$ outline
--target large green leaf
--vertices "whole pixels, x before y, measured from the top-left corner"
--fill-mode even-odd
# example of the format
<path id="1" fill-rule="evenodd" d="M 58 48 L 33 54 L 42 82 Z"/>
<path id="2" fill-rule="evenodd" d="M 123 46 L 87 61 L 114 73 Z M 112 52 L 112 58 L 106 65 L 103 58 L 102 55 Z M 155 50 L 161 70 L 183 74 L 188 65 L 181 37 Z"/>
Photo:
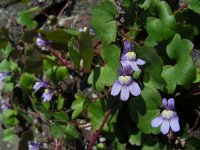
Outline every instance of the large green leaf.
<path id="1" fill-rule="evenodd" d="M 162 1 L 158 3 L 157 6 L 159 17 L 160 18 L 153 17 L 149 17 L 147 18 L 147 22 L 146 26 L 149 37 L 153 39 L 157 42 L 162 42 L 160 41 L 166 40 L 170 38 L 175 34 L 174 30 L 176 26 L 176 21 L 174 16 L 173 15 L 169 5 L 164 1 Z"/>
<path id="2" fill-rule="evenodd" d="M 163 64 L 161 59 L 155 50 L 155 49 L 152 48 L 147 46 L 142 46 L 144 47 L 136 47 L 135 51 L 137 55 L 137 58 L 140 58 L 146 61 L 146 64 L 144 66 L 144 79 L 143 81 L 146 86 L 153 87 L 159 89 L 160 89 L 164 88 L 166 84 L 165 80 L 161 77 L 162 70 L 163 68 Z"/>
<path id="3" fill-rule="evenodd" d="M 11 126 L 15 126 L 19 124 L 19 120 L 16 118 L 17 114 L 18 114 L 16 110 L 13 110 L 9 109 L 2 112 L 2 120 L 5 126 L 6 125 Z"/>
<path id="4" fill-rule="evenodd" d="M 105 86 L 111 86 L 117 78 L 118 76 L 117 68 L 119 65 L 120 50 L 119 49 L 116 45 L 110 45 L 104 44 L 102 51 L 102 56 L 105 61 L 106 64 L 103 67 L 95 68 L 90 75 L 88 81 L 88 83 L 94 85 L 92 86 L 98 90 L 103 90 Z"/>
<path id="5" fill-rule="evenodd" d="M 190 53 L 193 48 L 193 45 L 189 40 L 183 39 L 177 34 L 176 34 L 170 43 L 167 47 L 167 55 L 172 59 L 176 61 L 176 64 L 174 65 L 175 66 L 169 65 L 164 66 L 164 71 L 163 69 L 162 75 L 165 79 L 167 83 L 167 87 L 168 93 L 173 93 L 175 89 L 177 84 L 180 85 L 185 85 L 189 84 L 193 82 L 195 78 L 195 67 L 192 58 L 190 57 Z"/>
<path id="6" fill-rule="evenodd" d="M 142 91 L 141 95 L 138 97 L 134 98 L 129 101 L 129 108 L 131 117 L 133 121 L 138 122 L 137 127 L 138 125 L 139 130 L 144 133 L 149 134 L 151 133 L 158 134 L 160 130 L 159 128 L 155 128 L 151 127 L 151 121 L 156 117 L 160 115 L 161 96 L 157 90 L 153 88 L 145 87 Z"/>
<path id="7" fill-rule="evenodd" d="M 113 42 L 116 40 L 117 30 L 115 18 L 116 12 L 117 14 L 117 10 L 116 8 L 112 2 L 108 0 L 104 0 L 99 4 L 95 6 L 93 10 L 92 21 L 92 26 L 94 30 L 96 36 L 103 41 L 107 42 L 108 43 Z"/>

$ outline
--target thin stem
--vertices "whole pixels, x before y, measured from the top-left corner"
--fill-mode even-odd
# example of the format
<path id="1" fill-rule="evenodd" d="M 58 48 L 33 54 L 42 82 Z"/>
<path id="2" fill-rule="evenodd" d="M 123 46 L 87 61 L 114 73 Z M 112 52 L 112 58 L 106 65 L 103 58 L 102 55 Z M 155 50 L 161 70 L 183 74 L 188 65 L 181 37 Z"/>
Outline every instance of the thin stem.
<path id="1" fill-rule="evenodd" d="M 71 2 L 67 2 L 59 13 L 57 17 L 58 18 L 62 15 L 66 8 L 67 8 L 73 3 Z"/>
<path id="2" fill-rule="evenodd" d="M 111 111 L 111 107 L 107 112 L 103 121 L 102 122 L 102 123 L 97 132 L 93 137 L 90 143 L 89 144 L 88 148 L 87 149 L 87 150 L 91 150 L 91 149 L 98 137 L 100 133 L 101 133 L 104 126 L 107 121 L 110 114 L 112 110 Z"/>

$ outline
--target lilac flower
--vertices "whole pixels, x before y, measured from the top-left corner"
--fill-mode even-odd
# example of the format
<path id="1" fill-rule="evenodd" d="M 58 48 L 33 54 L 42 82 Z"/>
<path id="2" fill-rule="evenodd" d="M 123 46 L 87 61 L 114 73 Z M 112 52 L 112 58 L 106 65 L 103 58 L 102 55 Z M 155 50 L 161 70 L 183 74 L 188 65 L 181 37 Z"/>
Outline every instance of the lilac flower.
<path id="1" fill-rule="evenodd" d="M 121 90 L 120 98 L 123 102 L 124 101 L 128 100 L 129 96 L 130 93 L 135 96 L 139 96 L 141 92 L 141 90 L 138 84 L 133 80 L 131 75 L 132 71 L 130 67 L 127 67 L 123 68 L 119 68 L 118 71 L 120 75 L 113 85 L 111 91 L 111 95 L 115 96 L 119 94 Z"/>
<path id="2" fill-rule="evenodd" d="M 8 110 L 10 108 L 5 104 L 3 103 L 0 108 L 2 112 L 3 111 Z"/>
<path id="3" fill-rule="evenodd" d="M 53 98 L 51 97 L 56 93 L 52 90 L 47 88 L 43 91 L 45 92 L 42 94 L 43 100 L 44 102 L 49 101 Z"/>
<path id="4" fill-rule="evenodd" d="M 8 76 L 10 74 L 7 72 L 0 72 L 0 84 L 2 82 L 4 78 Z"/>
<path id="5" fill-rule="evenodd" d="M 32 141 L 28 141 L 28 147 L 29 149 L 27 150 L 39 150 L 40 146 L 41 148 L 41 143 L 34 142 Z"/>
<path id="6" fill-rule="evenodd" d="M 79 28 L 79 32 L 86 32 L 88 28 L 89 27 L 85 27 L 83 28 Z M 89 33 L 90 35 L 94 35 L 94 32 L 92 28 L 89 28 Z"/>
<path id="7" fill-rule="evenodd" d="M 36 37 L 36 42 L 37 46 L 41 48 L 43 50 L 47 50 L 46 47 L 46 46 L 50 45 L 50 42 L 48 41 L 43 37 L 39 34 L 37 38 Z"/>
<path id="8" fill-rule="evenodd" d="M 131 51 L 134 47 L 134 44 L 132 42 L 126 41 L 124 43 L 124 51 L 121 58 L 121 63 L 123 67 L 128 66 L 130 66 L 134 71 L 138 71 L 139 69 L 138 65 L 144 65 L 145 63 L 145 61 L 141 59 L 136 59 L 136 55 L 135 52 Z"/>
<path id="9" fill-rule="evenodd" d="M 168 99 L 164 98 L 162 100 L 162 106 L 164 109 L 161 114 L 161 115 L 157 117 L 152 120 L 151 125 L 153 127 L 157 127 L 161 125 L 161 131 L 163 134 L 167 134 L 169 131 L 171 127 L 172 131 L 177 132 L 180 130 L 179 119 L 179 118 L 176 112 L 175 111 L 174 102 L 174 98 L 170 98 L 167 102 L 167 100 Z"/>
<path id="10" fill-rule="evenodd" d="M 35 91 L 33 92 L 37 92 L 40 88 L 44 87 L 47 88 L 48 84 L 46 81 L 37 80 L 34 85 L 33 88 Z"/>

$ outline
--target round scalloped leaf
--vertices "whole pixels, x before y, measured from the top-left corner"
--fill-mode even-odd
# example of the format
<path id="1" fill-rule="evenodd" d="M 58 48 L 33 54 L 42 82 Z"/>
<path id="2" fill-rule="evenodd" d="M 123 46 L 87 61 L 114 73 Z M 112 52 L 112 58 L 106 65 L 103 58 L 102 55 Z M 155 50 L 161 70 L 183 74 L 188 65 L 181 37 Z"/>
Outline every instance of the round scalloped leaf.
<path id="1" fill-rule="evenodd" d="M 135 98 L 129 101 L 129 109 L 131 117 L 133 121 L 138 122 L 137 126 L 141 132 L 148 134 L 152 133 L 157 134 L 160 132 L 160 129 L 151 127 L 151 121 L 156 117 L 160 115 L 161 97 L 159 93 L 156 89 L 147 87 L 145 87 L 142 91 L 141 96 Z"/>
<path id="2" fill-rule="evenodd" d="M 99 4 L 94 7 L 92 15 L 92 26 L 94 30 L 96 36 L 103 41 L 107 42 L 108 43 L 114 42 L 116 40 L 117 30 L 115 16 L 117 12 L 117 10 L 113 3 L 111 1 L 105 0 Z"/>
<path id="3" fill-rule="evenodd" d="M 180 35 L 176 34 L 170 43 L 167 47 L 167 55 L 172 59 L 176 60 L 176 64 L 174 66 L 170 65 L 166 65 L 163 70 L 162 75 L 165 79 L 167 83 L 167 87 L 168 93 L 173 93 L 175 89 L 177 84 L 180 85 L 185 85 L 189 84 L 193 82 L 195 78 L 195 67 L 192 58 L 190 57 L 190 53 L 193 48 L 193 43 L 186 39 L 181 39 Z"/>
<path id="4" fill-rule="evenodd" d="M 146 26 L 149 37 L 153 39 L 157 42 L 162 42 L 160 41 L 166 40 L 170 38 L 175 34 L 174 30 L 176 26 L 176 21 L 168 4 L 164 1 L 157 3 L 157 8 L 159 12 L 159 18 L 153 17 L 148 17 L 147 20 L 147 24 Z"/>
<path id="5" fill-rule="evenodd" d="M 143 80 L 145 85 L 149 87 L 153 87 L 159 89 L 161 89 L 165 87 L 166 83 L 164 79 L 164 78 L 161 77 L 162 70 L 163 68 L 163 64 L 161 59 L 155 50 L 156 49 L 154 49 L 150 47 L 144 46 L 142 47 L 136 47 L 135 51 L 139 59 L 140 58 L 141 58 L 146 61 L 146 64 L 144 66 L 144 80 Z"/>

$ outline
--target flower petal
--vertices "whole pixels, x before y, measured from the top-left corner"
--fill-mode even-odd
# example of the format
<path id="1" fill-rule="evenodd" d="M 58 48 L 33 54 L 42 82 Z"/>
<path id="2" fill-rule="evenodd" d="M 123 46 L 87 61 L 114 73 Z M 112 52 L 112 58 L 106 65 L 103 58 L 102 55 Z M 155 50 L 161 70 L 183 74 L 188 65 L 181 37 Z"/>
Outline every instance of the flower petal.
<path id="1" fill-rule="evenodd" d="M 145 63 L 145 61 L 141 59 L 137 59 L 136 62 L 136 64 L 140 65 L 144 65 Z"/>
<path id="2" fill-rule="evenodd" d="M 175 132 L 178 132 L 180 129 L 179 120 L 178 116 L 170 120 L 170 125 L 171 129 Z"/>
<path id="3" fill-rule="evenodd" d="M 168 106 L 167 100 L 168 99 L 164 98 L 162 100 L 162 107 L 166 109 L 167 109 L 167 104 Z"/>
<path id="4" fill-rule="evenodd" d="M 129 96 L 129 87 L 127 86 L 122 86 L 121 89 L 120 99 L 123 101 L 124 101 L 128 100 Z"/>
<path id="5" fill-rule="evenodd" d="M 163 121 L 163 118 L 160 116 L 159 116 L 155 118 L 151 121 L 151 125 L 152 127 L 156 127 L 160 126 Z"/>
<path id="6" fill-rule="evenodd" d="M 115 96 L 118 95 L 121 89 L 121 86 L 117 80 L 113 85 L 111 91 L 111 95 Z"/>
<path id="7" fill-rule="evenodd" d="M 170 98 L 168 101 L 168 106 L 170 110 L 174 110 L 175 109 L 174 102 L 174 98 Z"/>
<path id="8" fill-rule="evenodd" d="M 132 81 L 134 82 L 129 86 L 129 89 L 132 95 L 137 96 L 139 96 L 141 94 L 141 90 L 139 86 L 136 82 Z"/>
<path id="9" fill-rule="evenodd" d="M 163 134 L 167 134 L 169 131 L 170 124 L 169 126 L 169 121 L 164 119 L 161 125 L 161 131 Z"/>
<path id="10" fill-rule="evenodd" d="M 128 60 L 122 60 L 121 63 L 123 67 L 125 67 L 130 66 L 130 61 Z"/>
<path id="11" fill-rule="evenodd" d="M 139 68 L 136 63 L 135 61 L 131 61 L 130 63 L 131 67 L 134 71 L 138 71 L 139 69 Z"/>

